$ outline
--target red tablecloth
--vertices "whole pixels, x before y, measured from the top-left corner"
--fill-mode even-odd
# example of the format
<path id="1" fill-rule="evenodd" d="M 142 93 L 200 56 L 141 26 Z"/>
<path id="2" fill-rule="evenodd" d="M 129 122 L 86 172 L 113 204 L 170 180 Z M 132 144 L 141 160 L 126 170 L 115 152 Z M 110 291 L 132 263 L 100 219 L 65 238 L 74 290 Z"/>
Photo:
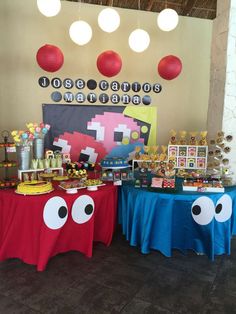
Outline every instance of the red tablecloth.
<path id="1" fill-rule="evenodd" d="M 117 187 L 112 185 L 100 186 L 97 191 L 89 191 L 82 189 L 76 194 L 66 194 L 64 191 L 57 188 L 52 192 L 48 194 L 33 196 L 17 195 L 14 190 L 0 190 L 0 261 L 4 260 L 8 258 L 18 258 L 29 264 L 37 265 L 37 270 L 41 271 L 44 270 L 49 259 L 53 256 L 59 253 L 75 250 L 84 253 L 88 258 L 92 256 L 93 241 L 99 241 L 108 246 L 111 242 L 115 226 L 117 207 Z"/>

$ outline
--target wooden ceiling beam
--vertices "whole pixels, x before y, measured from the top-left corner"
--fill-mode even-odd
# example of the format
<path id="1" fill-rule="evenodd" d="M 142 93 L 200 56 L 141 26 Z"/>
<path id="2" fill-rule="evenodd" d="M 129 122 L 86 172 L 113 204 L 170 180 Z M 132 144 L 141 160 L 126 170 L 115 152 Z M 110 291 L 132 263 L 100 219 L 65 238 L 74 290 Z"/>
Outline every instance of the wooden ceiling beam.
<path id="1" fill-rule="evenodd" d="M 104 6 L 117 7 L 136 10 L 140 9 L 138 3 L 142 4 L 142 10 L 153 12 L 159 12 L 165 8 L 166 6 L 175 10 L 179 15 L 196 17 L 210 19 L 214 19 L 216 15 L 216 6 L 217 0 L 61 0 L 64 1 L 68 1 L 102 5 Z"/>
<path id="2" fill-rule="evenodd" d="M 213 12 L 214 14 L 215 10 L 216 9 L 207 8 L 199 7 L 195 7 L 194 5 L 193 9 L 196 10 L 207 11 L 212 13 Z"/>
<path id="3" fill-rule="evenodd" d="M 182 15 L 186 16 L 190 14 L 191 11 L 195 5 L 195 4 L 197 0 L 187 0 L 182 10 Z"/>
<path id="4" fill-rule="evenodd" d="M 151 11 L 152 7 L 154 3 L 154 0 L 149 0 L 145 9 L 147 11 Z"/>

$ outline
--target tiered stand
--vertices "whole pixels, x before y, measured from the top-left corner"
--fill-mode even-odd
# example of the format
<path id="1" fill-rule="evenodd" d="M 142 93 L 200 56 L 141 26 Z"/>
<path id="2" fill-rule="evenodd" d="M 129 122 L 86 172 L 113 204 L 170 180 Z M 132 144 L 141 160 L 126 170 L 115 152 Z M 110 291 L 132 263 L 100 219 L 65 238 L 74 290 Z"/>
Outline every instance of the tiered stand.
<path id="1" fill-rule="evenodd" d="M 36 179 L 34 180 L 38 180 L 40 176 L 40 174 L 50 173 L 55 172 L 59 175 L 62 176 L 64 171 L 62 167 L 55 167 L 53 168 L 49 167 L 51 168 L 34 169 L 22 170 L 18 170 L 18 179 L 25 182 L 24 176 L 27 176 L 28 179 L 26 181 Z"/>
<path id="2" fill-rule="evenodd" d="M 9 133 L 8 131 L 4 131 L 1 133 L 3 140 L 3 142 L 0 142 L 0 148 L 3 148 L 4 150 L 4 160 L 2 161 L 0 161 L 0 169 L 2 169 L 4 170 L 3 179 L 0 179 L 0 188 L 5 188 L 14 187 L 17 185 L 18 181 L 18 180 L 14 178 L 10 178 L 9 173 L 9 168 L 15 167 L 17 166 L 17 162 L 15 161 L 9 160 L 8 155 L 8 153 L 13 152 L 15 152 L 15 143 L 10 142 L 8 141 L 9 137 Z"/>

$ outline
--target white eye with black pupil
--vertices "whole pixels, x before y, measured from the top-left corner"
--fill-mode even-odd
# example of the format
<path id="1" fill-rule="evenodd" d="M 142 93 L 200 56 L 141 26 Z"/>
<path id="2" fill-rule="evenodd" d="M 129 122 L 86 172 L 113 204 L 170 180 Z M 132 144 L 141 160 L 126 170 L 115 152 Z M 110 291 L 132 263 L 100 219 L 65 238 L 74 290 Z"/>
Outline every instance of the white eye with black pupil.
<path id="1" fill-rule="evenodd" d="M 52 198 L 48 200 L 44 207 L 43 216 L 44 222 L 48 228 L 53 229 L 58 229 L 62 227 L 66 222 L 68 217 L 68 211 L 66 203 L 64 199 L 60 197 L 57 196 Z"/>
<path id="2" fill-rule="evenodd" d="M 118 144 L 121 143 L 124 137 L 130 138 L 131 130 L 126 126 L 128 125 L 122 124 L 118 124 L 117 128 L 114 128 L 114 141 L 118 143 Z"/>
<path id="3" fill-rule="evenodd" d="M 227 194 L 224 194 L 217 202 L 215 209 L 215 219 L 219 222 L 224 222 L 228 220 L 231 217 L 232 213 L 232 201 L 231 197 Z"/>
<path id="4" fill-rule="evenodd" d="M 205 225 L 209 224 L 212 220 L 214 216 L 215 207 L 213 201 L 209 198 L 204 196 L 197 199 L 196 199 L 192 205 L 191 211 L 192 215 L 193 218 L 196 223 L 201 225 Z"/>
<path id="5" fill-rule="evenodd" d="M 90 220 L 94 212 L 94 202 L 92 198 L 90 196 L 86 195 L 82 195 L 76 199 L 72 207 L 72 217 L 75 222 L 79 224 L 82 224 Z"/>

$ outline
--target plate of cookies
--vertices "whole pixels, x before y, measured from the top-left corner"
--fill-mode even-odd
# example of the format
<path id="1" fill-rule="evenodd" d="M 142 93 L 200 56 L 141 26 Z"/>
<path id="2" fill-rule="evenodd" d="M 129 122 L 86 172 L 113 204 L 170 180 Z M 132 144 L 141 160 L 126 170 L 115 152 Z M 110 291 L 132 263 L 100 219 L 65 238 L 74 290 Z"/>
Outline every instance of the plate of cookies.
<path id="1" fill-rule="evenodd" d="M 70 194 L 74 194 L 78 192 L 79 189 L 82 189 L 88 187 L 83 184 L 85 183 L 78 180 L 70 180 L 68 181 L 62 181 L 59 186 L 62 189 L 66 191 L 66 193 Z"/>

